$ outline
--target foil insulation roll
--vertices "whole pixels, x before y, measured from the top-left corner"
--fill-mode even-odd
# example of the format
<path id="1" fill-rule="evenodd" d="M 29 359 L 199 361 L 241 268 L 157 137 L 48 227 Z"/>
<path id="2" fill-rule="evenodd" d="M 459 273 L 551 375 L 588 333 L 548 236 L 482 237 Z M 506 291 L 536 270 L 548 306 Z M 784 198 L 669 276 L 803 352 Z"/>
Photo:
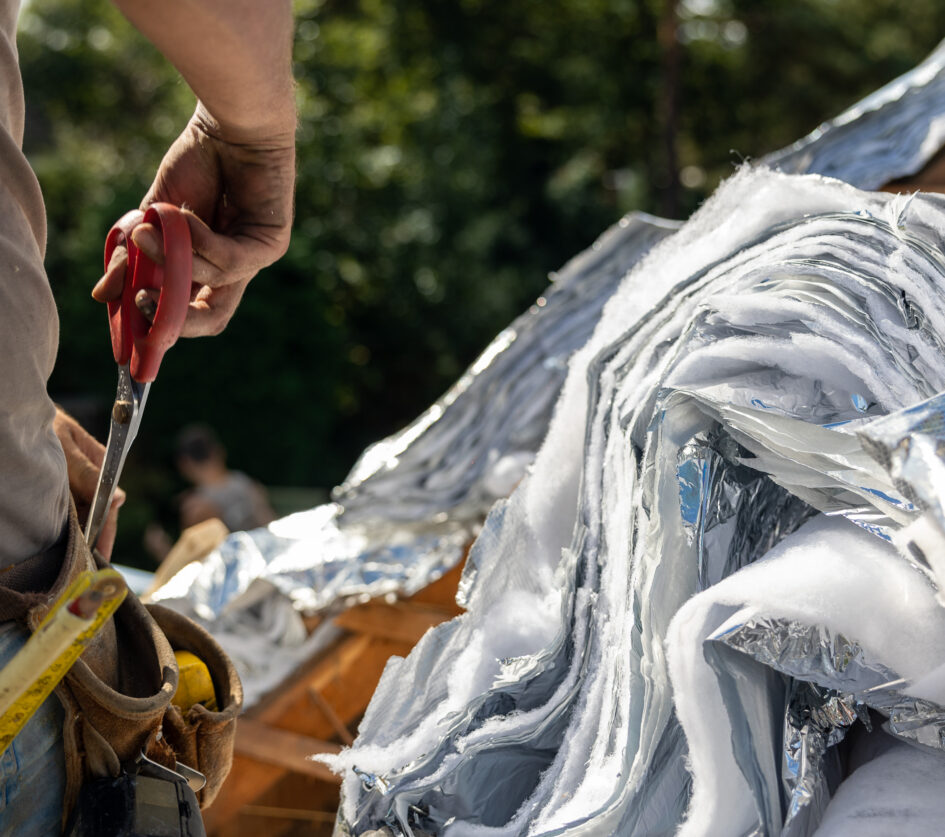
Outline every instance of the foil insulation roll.
<path id="1" fill-rule="evenodd" d="M 573 359 L 556 416 L 531 471 L 509 500 L 495 506 L 473 548 L 463 592 L 469 613 L 429 634 L 405 661 L 388 666 L 353 748 L 331 762 L 379 778 L 369 785 L 348 772 L 338 832 L 356 834 L 384 825 L 395 834 L 498 835 L 701 833 L 812 834 L 842 776 L 836 753 L 847 732 L 876 711 L 887 718 L 876 726 L 926 746 L 939 734 L 939 702 L 906 694 L 918 671 L 895 649 L 875 650 L 852 613 L 847 627 L 829 625 L 814 604 L 838 582 L 814 577 L 793 599 L 799 618 L 764 608 L 764 590 L 745 590 L 737 608 L 758 608 L 759 619 L 722 638 L 715 629 L 673 639 L 673 626 L 702 601 L 767 567 L 780 548 L 822 537 L 850 564 L 838 577 L 851 576 L 856 552 L 868 553 L 890 578 L 907 578 L 924 609 L 898 607 L 886 616 L 896 626 L 938 609 L 936 572 L 917 550 L 897 550 L 895 540 L 925 514 L 918 494 L 877 457 L 870 433 L 945 389 L 945 295 L 945 207 L 935 198 L 874 195 L 817 176 L 791 176 L 755 169 L 734 176 L 677 236 L 654 249 L 611 299 L 591 340 Z M 725 732 L 722 747 L 699 748 L 707 721 Z M 718 711 L 689 706 L 685 699 L 712 687 Z M 678 662 L 679 647 L 698 649 L 691 664 Z M 735 602 L 719 602 L 719 615 L 730 619 Z M 716 786 L 716 772 L 741 777 Z"/>

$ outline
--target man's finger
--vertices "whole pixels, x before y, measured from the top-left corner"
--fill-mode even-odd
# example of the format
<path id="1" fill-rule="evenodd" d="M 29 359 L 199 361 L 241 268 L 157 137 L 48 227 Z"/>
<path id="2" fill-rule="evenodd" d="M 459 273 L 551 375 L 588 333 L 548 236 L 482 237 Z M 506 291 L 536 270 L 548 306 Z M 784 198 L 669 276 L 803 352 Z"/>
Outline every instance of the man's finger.
<path id="1" fill-rule="evenodd" d="M 100 466 L 104 455 L 104 448 L 92 437 L 68 414 L 57 408 L 54 424 L 54 429 L 60 441 L 66 459 L 70 490 L 77 499 L 90 503 L 97 485 Z"/>
<path id="2" fill-rule="evenodd" d="M 117 522 L 119 509 L 125 500 L 125 493 L 120 489 L 116 488 L 112 503 L 96 542 L 96 548 L 106 560 L 110 560 L 117 533 Z"/>
<path id="3" fill-rule="evenodd" d="M 158 289 L 147 288 L 139 290 L 136 294 L 134 298 L 135 305 L 142 314 L 149 322 L 153 322 L 157 309 L 160 292 Z"/>
<path id="4" fill-rule="evenodd" d="M 187 337 L 213 336 L 222 332 L 234 313 L 249 282 L 249 278 L 236 283 L 213 289 L 206 287 L 202 288 L 190 305 L 181 335 Z"/>
<path id="5" fill-rule="evenodd" d="M 250 279 L 261 269 L 271 264 L 283 255 L 288 243 L 288 231 L 278 227 L 252 226 L 234 234 L 217 234 L 201 219 L 192 212 L 184 212 L 189 223 L 194 253 L 194 281 L 214 288 Z"/>
<path id="6" fill-rule="evenodd" d="M 70 427 L 70 434 L 77 448 L 96 468 L 100 468 L 104 460 L 105 452 L 105 447 L 94 437 L 90 434 L 80 425 L 74 421 Z"/>
<path id="7" fill-rule="evenodd" d="M 128 260 L 127 246 L 121 245 L 114 250 L 108 266 L 104 274 L 93 287 L 92 294 L 93 299 L 102 303 L 116 300 L 120 298 L 122 293 Z"/>
<path id="8" fill-rule="evenodd" d="M 151 223 L 145 223 L 136 226 L 131 235 L 131 239 L 141 252 L 152 261 L 159 265 L 164 265 L 164 251 L 163 236 L 160 229 Z"/>
<path id="9" fill-rule="evenodd" d="M 96 489 L 100 472 L 100 467 L 96 465 L 76 448 L 71 453 L 67 452 L 69 485 L 71 493 L 75 496 L 83 499 L 90 503 Z"/>

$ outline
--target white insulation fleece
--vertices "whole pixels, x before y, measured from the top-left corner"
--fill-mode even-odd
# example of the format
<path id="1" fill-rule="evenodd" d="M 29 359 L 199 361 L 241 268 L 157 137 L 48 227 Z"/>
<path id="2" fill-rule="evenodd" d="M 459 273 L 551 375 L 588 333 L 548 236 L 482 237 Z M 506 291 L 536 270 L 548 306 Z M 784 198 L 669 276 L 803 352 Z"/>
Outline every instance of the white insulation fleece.
<path id="1" fill-rule="evenodd" d="M 944 614 L 929 578 L 885 540 L 917 516 L 856 432 L 945 391 L 945 344 L 931 336 L 945 332 L 945 266 L 937 255 L 945 246 L 945 203 L 927 198 L 863 193 L 835 180 L 744 170 L 732 177 L 677 234 L 659 244 L 627 272 L 587 344 L 574 354 L 547 435 L 527 475 L 509 499 L 495 505 L 466 563 L 466 614 L 429 632 L 406 659 L 389 662 L 352 748 L 324 760 L 345 775 L 339 819 L 351 835 L 395 821 L 402 834 L 435 833 L 450 837 L 595 837 L 599 835 L 738 835 L 773 828 L 783 799 L 778 754 L 758 756 L 755 774 L 736 765 L 732 730 L 715 672 L 704 659 L 705 642 L 731 618 L 778 618 L 844 635 L 880 666 L 909 681 L 911 694 L 939 704 L 945 679 Z M 824 811 L 818 802 L 794 832 L 810 835 Z M 783 716 L 782 696 L 776 696 L 751 717 Z"/>
<path id="2" fill-rule="evenodd" d="M 713 671 L 703 656 L 703 642 L 710 636 L 755 616 L 782 618 L 825 627 L 855 639 L 871 657 L 913 681 L 945 662 L 945 610 L 937 603 L 933 588 L 891 546 L 843 519 L 818 517 L 784 540 L 765 557 L 689 600 L 674 617 L 667 636 L 667 651 L 677 713 L 689 743 L 693 790 L 688 817 L 679 833 L 684 837 L 742 834 L 755 818 L 751 795 L 731 751 L 732 730 Z M 846 781 L 853 786 L 833 799 L 819 833 L 941 835 L 942 821 L 922 815 L 904 831 L 869 827 L 874 816 L 888 827 L 891 808 L 901 809 L 895 789 L 908 783 L 910 804 L 916 811 L 943 810 L 940 781 L 931 781 L 931 773 L 920 783 L 897 781 L 934 765 L 935 777 L 944 778 L 942 760 L 907 745 L 897 744 L 895 754 L 884 754 L 883 764 L 868 763 Z M 717 625 L 712 622 L 713 605 L 740 606 L 739 612 Z M 866 805 L 863 789 L 871 785 L 882 789 L 883 806 Z M 858 824 L 855 830 L 838 830 L 839 823 L 852 816 Z M 845 815 L 830 813 L 834 806 L 847 810 Z"/>

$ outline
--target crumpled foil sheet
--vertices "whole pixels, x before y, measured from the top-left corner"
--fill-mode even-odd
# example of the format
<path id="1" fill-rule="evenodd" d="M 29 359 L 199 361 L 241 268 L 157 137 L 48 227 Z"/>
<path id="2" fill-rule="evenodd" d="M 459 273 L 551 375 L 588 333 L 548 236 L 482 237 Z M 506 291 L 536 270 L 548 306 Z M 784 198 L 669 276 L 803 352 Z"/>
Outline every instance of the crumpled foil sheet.
<path id="1" fill-rule="evenodd" d="M 384 824 L 396 834 L 471 834 L 485 825 L 493 835 L 673 833 L 690 804 L 685 738 L 676 720 L 663 647 L 668 623 L 688 598 L 747 566 L 816 514 L 840 516 L 887 542 L 918 520 L 921 510 L 862 442 L 874 422 L 945 390 L 943 235 L 945 212 L 938 199 L 867 194 L 828 180 L 745 170 L 730 181 L 675 238 L 653 252 L 613 297 L 591 342 L 575 357 L 550 434 L 523 485 L 492 510 L 470 556 L 463 592 L 469 613 L 429 634 L 406 660 L 388 666 L 353 748 L 332 763 L 376 777 L 367 785 L 349 771 L 337 833 L 355 835 Z M 753 664 L 750 686 L 764 712 L 765 737 L 741 718 L 743 771 L 760 808 L 758 833 L 811 834 L 831 794 L 829 751 L 862 707 L 875 707 L 903 721 L 889 727 L 927 741 L 938 727 L 896 685 L 862 700 L 862 690 L 878 685 L 855 655 L 842 670 L 809 637 L 785 671 L 736 652 Z M 790 687 L 813 663 L 812 687 L 786 705 Z M 900 559 L 934 586 L 934 574 L 920 557 L 904 553 Z M 779 768 L 800 758 L 804 769 L 783 788 Z M 534 614 L 532 624 L 515 624 L 514 612 Z M 732 675 L 731 647 L 722 666 Z"/>
<path id="2" fill-rule="evenodd" d="M 709 638 L 708 643 L 738 652 L 738 656 L 718 653 L 718 648 L 706 648 L 706 656 L 719 675 L 731 682 L 750 677 L 748 659 L 784 676 L 769 679 L 769 687 L 778 695 L 759 712 L 759 703 L 740 699 L 737 688 L 722 689 L 730 717 L 740 719 L 739 729 L 752 728 L 755 738 L 762 738 L 771 725 L 770 707 L 785 706 L 783 721 L 783 753 L 780 785 L 758 768 L 759 761 L 750 757 L 752 737 L 741 733 L 732 744 L 743 749 L 740 762 L 755 773 L 751 785 L 757 797 L 758 809 L 767 813 L 759 833 L 779 833 L 785 837 L 810 834 L 840 781 L 841 769 L 837 751 L 832 749 L 858 719 L 870 730 L 869 707 L 887 717 L 886 730 L 902 739 L 945 752 L 945 707 L 902 695 L 903 678 L 875 659 L 855 641 L 822 626 L 781 619 L 754 618 Z"/>
<path id="3" fill-rule="evenodd" d="M 762 158 L 761 164 L 787 173 L 816 173 L 840 179 L 864 189 L 877 189 L 896 179 L 916 174 L 945 144 L 945 45 L 940 45 L 923 63 L 862 100 L 837 117 L 821 125 L 807 136 L 786 148 Z"/>
<path id="4" fill-rule="evenodd" d="M 922 565 L 927 566 L 939 589 L 939 598 L 945 606 L 945 525 L 945 395 L 937 395 L 913 407 L 867 425 L 860 432 L 860 438 L 865 448 L 887 472 L 898 492 L 922 512 L 920 519 L 903 531 L 897 539 L 898 544 Z"/>
<path id="5" fill-rule="evenodd" d="M 471 529 L 459 522 L 447 520 L 435 525 L 404 523 L 384 526 L 340 525 L 341 508 L 329 504 L 276 521 L 267 528 L 231 534 L 218 549 L 212 560 L 188 565 L 162 588 L 156 600 L 190 601 L 194 616 L 208 622 L 255 605 L 274 588 L 303 613 L 313 613 L 348 599 L 362 601 L 392 593 L 412 595 L 456 564 L 467 547 Z"/>
<path id="6" fill-rule="evenodd" d="M 680 510 L 688 546 L 696 545 L 700 589 L 705 589 L 762 556 L 785 536 L 816 514 L 816 510 L 774 483 L 764 475 L 742 464 L 742 457 L 751 456 L 726 434 L 716 429 L 707 434 L 699 434 L 679 451 L 677 470 Z"/>

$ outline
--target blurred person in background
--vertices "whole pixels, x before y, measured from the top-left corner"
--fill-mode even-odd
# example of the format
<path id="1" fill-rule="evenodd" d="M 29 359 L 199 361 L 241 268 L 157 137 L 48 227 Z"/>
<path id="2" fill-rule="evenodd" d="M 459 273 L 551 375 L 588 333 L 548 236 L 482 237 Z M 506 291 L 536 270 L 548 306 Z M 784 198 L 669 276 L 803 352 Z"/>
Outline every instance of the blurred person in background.
<path id="1" fill-rule="evenodd" d="M 195 486 L 182 496 L 180 506 L 180 522 L 182 530 L 211 518 L 218 518 L 232 531 L 245 531 L 267 525 L 275 516 L 263 487 L 244 473 L 228 469 L 226 463 L 226 451 L 212 430 L 206 425 L 194 424 L 184 428 L 178 435 L 175 460 L 179 473 Z"/>
<path id="2" fill-rule="evenodd" d="M 275 515 L 263 486 L 243 472 L 231 470 L 227 467 L 225 449 L 212 429 L 203 423 L 184 426 L 178 435 L 175 450 L 175 464 L 182 477 L 194 486 L 178 498 L 180 539 L 175 544 L 166 530 L 157 522 L 150 523 L 145 530 L 143 544 L 147 552 L 162 565 L 157 575 L 164 582 L 186 564 L 203 556 L 207 550 L 216 546 L 228 532 L 249 530 L 265 526 L 274 519 Z M 215 526 L 198 526 L 212 521 Z"/>

